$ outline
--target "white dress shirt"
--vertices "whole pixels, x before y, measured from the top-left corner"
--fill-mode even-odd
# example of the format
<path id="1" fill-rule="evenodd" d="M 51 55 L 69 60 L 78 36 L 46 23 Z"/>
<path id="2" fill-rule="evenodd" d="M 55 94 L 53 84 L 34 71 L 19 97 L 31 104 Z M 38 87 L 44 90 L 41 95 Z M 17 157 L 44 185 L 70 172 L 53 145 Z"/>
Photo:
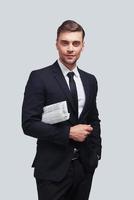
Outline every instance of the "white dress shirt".
<path id="1" fill-rule="evenodd" d="M 74 72 L 74 80 L 76 85 L 78 98 L 78 115 L 79 117 L 82 111 L 85 103 L 85 93 L 83 85 L 81 80 L 80 75 L 78 71 L 77 66 L 71 71 L 64 65 L 62 64 L 60 60 L 58 60 L 58 63 L 64 76 L 68 86 L 69 88 L 69 77 L 66 75 L 70 72 Z"/>

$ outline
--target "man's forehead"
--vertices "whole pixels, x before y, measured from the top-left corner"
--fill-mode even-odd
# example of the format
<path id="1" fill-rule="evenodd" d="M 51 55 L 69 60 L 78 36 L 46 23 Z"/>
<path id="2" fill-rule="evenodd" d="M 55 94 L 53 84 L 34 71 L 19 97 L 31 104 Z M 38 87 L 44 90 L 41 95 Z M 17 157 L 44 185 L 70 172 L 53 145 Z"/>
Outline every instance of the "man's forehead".
<path id="1" fill-rule="evenodd" d="M 61 32 L 58 39 L 60 40 L 73 41 L 82 41 L 83 40 L 82 36 L 82 32 L 78 31 L 80 32 L 76 31 L 78 32 Z"/>

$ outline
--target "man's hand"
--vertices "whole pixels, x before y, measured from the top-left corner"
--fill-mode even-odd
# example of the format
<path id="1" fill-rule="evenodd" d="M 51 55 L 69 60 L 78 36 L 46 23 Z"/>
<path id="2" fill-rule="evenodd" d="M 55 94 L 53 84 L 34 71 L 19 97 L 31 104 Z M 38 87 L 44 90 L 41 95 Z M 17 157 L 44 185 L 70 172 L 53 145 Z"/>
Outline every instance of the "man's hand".
<path id="1" fill-rule="evenodd" d="M 81 142 L 85 141 L 86 137 L 91 134 L 92 130 L 93 132 L 93 127 L 92 129 L 91 125 L 81 124 L 77 125 L 76 125 L 70 128 L 69 138 L 74 140 L 75 141 Z"/>

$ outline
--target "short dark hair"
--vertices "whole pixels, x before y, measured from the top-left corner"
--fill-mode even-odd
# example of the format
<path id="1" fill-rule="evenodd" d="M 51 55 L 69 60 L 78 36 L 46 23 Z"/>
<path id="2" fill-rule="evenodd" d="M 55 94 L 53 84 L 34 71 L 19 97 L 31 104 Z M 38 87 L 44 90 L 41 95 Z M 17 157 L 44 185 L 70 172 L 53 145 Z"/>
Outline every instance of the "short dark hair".
<path id="1" fill-rule="evenodd" d="M 67 20 L 65 21 L 58 27 L 57 32 L 57 40 L 61 32 L 78 32 L 76 31 L 81 32 L 82 32 L 82 36 L 84 40 L 85 34 L 85 32 L 82 26 L 76 22 L 72 20 Z"/>

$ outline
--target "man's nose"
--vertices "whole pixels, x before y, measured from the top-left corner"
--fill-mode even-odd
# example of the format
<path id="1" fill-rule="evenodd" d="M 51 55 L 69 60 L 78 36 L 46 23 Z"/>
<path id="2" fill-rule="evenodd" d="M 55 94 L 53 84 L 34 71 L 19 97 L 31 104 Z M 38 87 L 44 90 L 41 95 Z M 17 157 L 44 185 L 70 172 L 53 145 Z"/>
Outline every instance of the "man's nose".
<path id="1" fill-rule="evenodd" d="M 74 50 L 73 45 L 71 44 L 69 44 L 67 50 L 69 52 L 73 52 Z"/>

